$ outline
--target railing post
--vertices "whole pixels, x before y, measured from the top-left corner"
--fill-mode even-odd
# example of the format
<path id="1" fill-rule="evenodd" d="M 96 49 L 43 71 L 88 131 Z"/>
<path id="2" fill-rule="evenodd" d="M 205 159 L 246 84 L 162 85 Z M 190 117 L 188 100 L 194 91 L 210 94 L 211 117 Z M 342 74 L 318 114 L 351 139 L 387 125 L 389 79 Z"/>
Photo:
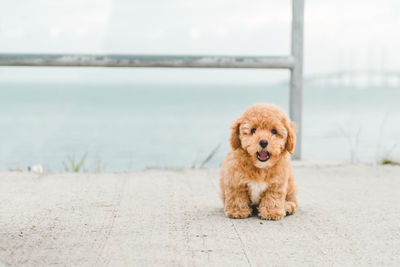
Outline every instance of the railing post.
<path id="1" fill-rule="evenodd" d="M 291 48 L 291 54 L 294 59 L 294 66 L 291 70 L 290 85 L 290 111 L 289 111 L 291 119 L 294 121 L 297 127 L 297 140 L 295 152 L 293 158 L 296 159 L 301 159 L 302 137 L 302 108 L 303 86 L 303 38 L 304 16 L 304 0 L 292 0 L 292 25 Z"/>

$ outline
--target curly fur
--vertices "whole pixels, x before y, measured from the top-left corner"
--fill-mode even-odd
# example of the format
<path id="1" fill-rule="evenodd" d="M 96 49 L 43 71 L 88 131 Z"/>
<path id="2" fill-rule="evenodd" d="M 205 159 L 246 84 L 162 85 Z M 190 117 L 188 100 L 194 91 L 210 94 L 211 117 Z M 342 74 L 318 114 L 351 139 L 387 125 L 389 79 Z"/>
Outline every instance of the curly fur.
<path id="1" fill-rule="evenodd" d="M 290 156 L 294 151 L 296 140 L 295 126 L 280 108 L 271 104 L 254 104 L 232 123 L 230 141 L 232 149 L 226 156 L 221 169 L 220 188 L 226 216 L 233 218 L 245 218 L 251 216 L 253 212 L 253 208 L 257 208 L 258 214 L 262 219 L 275 220 L 282 219 L 285 215 L 294 213 L 298 205 L 297 200 L 297 186 L 295 182 L 290 160 Z M 268 150 L 269 160 L 261 161 L 256 154 Z M 264 149 L 260 144 L 261 139 L 267 141 L 268 145 Z"/>

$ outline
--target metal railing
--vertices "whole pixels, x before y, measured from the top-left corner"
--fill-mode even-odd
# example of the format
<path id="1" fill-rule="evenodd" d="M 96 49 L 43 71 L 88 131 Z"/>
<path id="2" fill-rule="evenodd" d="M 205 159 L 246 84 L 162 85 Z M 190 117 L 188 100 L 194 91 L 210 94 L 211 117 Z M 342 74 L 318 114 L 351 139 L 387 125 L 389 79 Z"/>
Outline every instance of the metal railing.
<path id="1" fill-rule="evenodd" d="M 100 67 L 157 67 L 180 68 L 255 68 L 262 69 L 266 68 L 287 69 L 291 70 L 290 84 L 289 114 L 291 118 L 297 125 L 297 143 L 294 158 L 301 159 L 302 129 L 302 99 L 303 77 L 303 35 L 304 13 L 304 0 L 292 0 L 292 20 L 291 43 L 291 54 L 287 56 L 197 56 L 171 55 L 116 55 L 66 54 L 0 54 L 0 66 L 71 66 Z"/>

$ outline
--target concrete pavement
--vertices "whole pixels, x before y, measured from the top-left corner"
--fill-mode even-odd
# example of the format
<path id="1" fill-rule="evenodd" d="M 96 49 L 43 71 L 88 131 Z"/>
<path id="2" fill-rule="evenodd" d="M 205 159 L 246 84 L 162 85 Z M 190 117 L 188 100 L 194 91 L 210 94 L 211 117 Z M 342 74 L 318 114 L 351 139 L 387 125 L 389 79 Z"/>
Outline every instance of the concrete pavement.
<path id="1" fill-rule="evenodd" d="M 37 175 L 29 173 L 6 172 L 0 173 L 0 263 L 7 265 L 19 265 L 140 266 L 261 266 L 400 266 L 400 167 L 359 165 L 319 164 L 296 162 L 295 173 L 299 186 L 299 208 L 296 214 L 279 221 L 263 221 L 256 217 L 240 220 L 227 219 L 224 215 L 218 193 L 218 170 L 191 170 L 175 171 L 153 170 L 135 173 L 95 174 L 72 174 L 68 173 Z"/>

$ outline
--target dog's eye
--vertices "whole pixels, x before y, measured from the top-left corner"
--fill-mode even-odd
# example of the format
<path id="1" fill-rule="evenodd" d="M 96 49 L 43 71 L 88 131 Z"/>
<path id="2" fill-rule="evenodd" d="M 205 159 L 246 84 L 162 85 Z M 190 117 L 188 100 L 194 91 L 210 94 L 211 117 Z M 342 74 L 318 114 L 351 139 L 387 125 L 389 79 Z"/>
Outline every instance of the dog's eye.
<path id="1" fill-rule="evenodd" d="M 272 129 L 271 133 L 272 131 L 272 134 L 277 134 L 277 130 L 276 129 Z"/>
<path id="2" fill-rule="evenodd" d="M 256 128 L 252 128 L 251 131 L 252 135 L 253 134 L 256 132 Z"/>

